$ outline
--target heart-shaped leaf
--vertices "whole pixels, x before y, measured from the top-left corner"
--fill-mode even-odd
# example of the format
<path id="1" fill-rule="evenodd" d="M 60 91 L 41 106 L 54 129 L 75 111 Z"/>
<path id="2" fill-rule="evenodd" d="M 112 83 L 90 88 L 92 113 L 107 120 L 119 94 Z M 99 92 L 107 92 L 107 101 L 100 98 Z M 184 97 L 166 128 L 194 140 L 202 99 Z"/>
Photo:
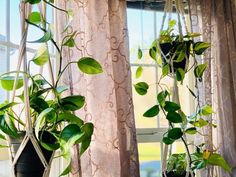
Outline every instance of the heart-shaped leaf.
<path id="1" fill-rule="evenodd" d="M 147 92 L 149 88 L 149 85 L 145 82 L 140 82 L 134 85 L 136 92 L 140 95 L 145 95 Z"/>
<path id="2" fill-rule="evenodd" d="M 160 110 L 158 105 L 156 105 L 152 107 L 143 114 L 144 117 L 152 117 L 157 116 Z"/>
<path id="3" fill-rule="evenodd" d="M 103 72 L 102 67 L 95 59 L 88 57 L 84 57 L 80 59 L 79 59 L 77 63 L 77 64 L 79 68 L 83 73 L 90 74 L 98 74 Z"/>

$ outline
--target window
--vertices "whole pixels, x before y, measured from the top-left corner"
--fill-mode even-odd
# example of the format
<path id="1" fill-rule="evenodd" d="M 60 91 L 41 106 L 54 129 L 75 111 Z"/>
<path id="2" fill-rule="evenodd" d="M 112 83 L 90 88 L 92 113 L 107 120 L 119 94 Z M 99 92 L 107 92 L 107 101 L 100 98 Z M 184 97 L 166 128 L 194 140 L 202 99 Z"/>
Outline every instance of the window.
<path id="1" fill-rule="evenodd" d="M 157 38 L 161 27 L 164 6 L 163 2 L 149 3 L 139 1 L 134 2 L 132 1 L 127 3 L 128 5 L 127 13 L 128 19 L 129 40 L 130 52 L 130 58 L 132 77 L 132 83 L 135 83 L 143 81 L 147 82 L 150 86 L 147 95 L 143 96 L 138 95 L 133 88 L 133 96 L 135 119 L 137 130 L 138 148 L 139 152 L 140 168 L 141 177 L 161 177 L 160 168 L 161 170 L 161 162 L 162 142 L 161 144 L 162 134 L 167 131 L 168 123 L 161 114 L 154 118 L 145 118 L 142 116 L 145 111 L 156 103 L 156 97 L 158 92 L 158 88 L 156 85 L 161 75 L 161 71 L 155 63 L 149 56 L 149 48 L 152 44 L 153 40 Z M 184 109 L 188 114 L 194 104 L 187 101 L 185 96 L 179 101 L 185 101 L 184 105 L 186 105 Z M 181 141 L 177 145 L 173 145 L 173 151 L 180 152 L 184 152 L 184 147 Z M 141 78 L 136 79 L 136 68 L 142 65 L 143 71 Z M 143 54 L 142 60 L 137 60 L 137 52 L 139 47 L 142 50 Z M 173 86 L 172 79 L 168 78 L 165 78 L 165 84 L 167 81 L 169 87 Z M 177 16 L 174 12 L 171 16 L 177 20 Z M 181 98 L 181 93 L 189 93 L 187 92 L 181 91 L 180 96 Z M 188 84 L 192 84 L 189 79 Z"/>

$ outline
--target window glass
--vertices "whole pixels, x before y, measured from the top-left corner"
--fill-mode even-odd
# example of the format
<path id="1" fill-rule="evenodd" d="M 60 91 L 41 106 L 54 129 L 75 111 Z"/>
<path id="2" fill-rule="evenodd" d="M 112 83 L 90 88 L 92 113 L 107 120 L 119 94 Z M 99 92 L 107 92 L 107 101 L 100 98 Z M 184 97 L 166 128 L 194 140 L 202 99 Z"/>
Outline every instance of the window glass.
<path id="1" fill-rule="evenodd" d="M 0 3 L 0 13 L 1 17 L 0 24 L 0 41 L 5 41 L 6 39 L 6 0 L 1 0 Z"/>
<path id="2" fill-rule="evenodd" d="M 20 0 L 13 0 L 15 1 L 10 0 L 10 22 L 7 23 L 10 23 L 10 41 L 13 43 L 18 44 L 20 43 L 21 33 L 20 21 L 19 4 Z"/>

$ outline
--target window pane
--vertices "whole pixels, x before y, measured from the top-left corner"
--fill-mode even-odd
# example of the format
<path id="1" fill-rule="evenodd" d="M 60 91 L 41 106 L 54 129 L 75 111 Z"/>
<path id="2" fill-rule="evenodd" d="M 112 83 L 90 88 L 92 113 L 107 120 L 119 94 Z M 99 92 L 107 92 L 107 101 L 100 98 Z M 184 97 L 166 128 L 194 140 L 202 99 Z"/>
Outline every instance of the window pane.
<path id="1" fill-rule="evenodd" d="M 161 177 L 160 173 L 161 169 L 161 148 L 160 143 L 141 143 L 139 144 L 138 145 L 139 155 L 140 167 L 140 171 L 141 177 Z"/>
<path id="2" fill-rule="evenodd" d="M 6 72 L 7 71 L 7 67 L 6 52 L 6 47 L 2 46 L 0 46 L 0 67 L 1 65 L 0 70 L 0 74 L 2 74 Z M 5 94 L 4 90 L 0 89 L 0 103 L 1 103 L 5 100 L 6 96 L 6 92 Z"/>
<path id="3" fill-rule="evenodd" d="M 20 21 L 19 4 L 20 0 L 13 0 L 15 1 L 10 1 L 10 15 L 11 13 L 10 18 L 10 38 L 11 42 L 18 44 L 20 43 L 21 32 L 20 29 L 21 29 L 20 26 Z"/>
<path id="4" fill-rule="evenodd" d="M 155 87 L 156 79 L 156 68 L 154 67 L 143 67 L 143 71 L 142 76 L 138 79 L 135 78 L 135 72 L 137 68 L 138 67 L 132 67 L 131 72 L 132 70 L 132 83 L 137 83 L 143 81 L 147 82 L 150 86 L 148 92 L 145 96 L 138 95 L 133 86 L 133 98 L 135 117 L 136 123 L 136 127 L 139 128 L 156 128 L 157 126 L 157 118 L 146 118 L 142 116 L 144 114 L 143 113 L 156 104 L 156 98 L 155 100 L 156 94 L 156 85 Z"/>
<path id="5" fill-rule="evenodd" d="M 1 17 L 0 24 L 0 39 L 1 41 L 5 40 L 6 32 L 6 0 L 1 0 L 0 3 L 0 13 Z"/>

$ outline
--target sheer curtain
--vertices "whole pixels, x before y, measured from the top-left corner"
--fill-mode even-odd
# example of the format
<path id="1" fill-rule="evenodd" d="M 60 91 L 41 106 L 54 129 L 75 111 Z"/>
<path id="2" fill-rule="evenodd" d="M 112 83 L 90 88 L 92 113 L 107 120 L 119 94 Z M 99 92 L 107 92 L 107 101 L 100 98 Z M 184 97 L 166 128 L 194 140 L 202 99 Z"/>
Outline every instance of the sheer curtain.
<path id="1" fill-rule="evenodd" d="M 211 145 L 212 137 L 216 137 L 217 147 L 233 168 L 233 174 L 227 174 L 220 170 L 218 176 L 223 177 L 236 177 L 236 101 L 236 36 L 236 12 L 234 0 L 190 0 L 190 8 L 193 31 L 196 32 L 200 31 L 203 35 L 203 40 L 210 42 L 212 46 L 204 58 L 208 61 L 209 67 L 205 75 L 204 81 L 205 83 L 202 87 L 202 101 L 213 105 L 215 113 L 209 121 L 217 122 L 218 126 L 217 129 L 212 130 L 210 126 L 206 131 L 209 133 L 210 137 L 205 140 Z M 208 177 L 211 176 L 211 170 L 208 170 L 204 176 Z"/>
<path id="2" fill-rule="evenodd" d="M 79 160 L 77 152 L 73 160 L 74 172 L 74 176 L 87 177 L 139 177 L 139 171 L 138 156 L 137 149 L 136 134 L 132 101 L 130 67 L 129 61 L 128 42 L 126 18 L 126 2 L 123 0 L 108 0 L 104 1 L 100 0 L 61 0 L 56 2 L 60 7 L 73 10 L 74 18 L 69 28 L 77 31 L 76 40 L 76 47 L 72 49 L 65 49 L 63 52 L 64 65 L 69 62 L 76 60 L 83 56 L 88 56 L 96 58 L 102 64 L 104 71 L 102 74 L 94 76 L 83 75 L 75 69 L 76 65 L 67 70 L 67 75 L 62 82 L 70 85 L 71 89 L 71 94 L 83 94 L 86 98 L 86 105 L 82 111 L 78 112 L 79 115 L 94 123 L 95 129 L 91 145 L 88 151 Z M 66 16 L 62 13 L 57 13 L 57 26 L 59 30 L 58 36 L 61 36 L 66 19 Z"/>

